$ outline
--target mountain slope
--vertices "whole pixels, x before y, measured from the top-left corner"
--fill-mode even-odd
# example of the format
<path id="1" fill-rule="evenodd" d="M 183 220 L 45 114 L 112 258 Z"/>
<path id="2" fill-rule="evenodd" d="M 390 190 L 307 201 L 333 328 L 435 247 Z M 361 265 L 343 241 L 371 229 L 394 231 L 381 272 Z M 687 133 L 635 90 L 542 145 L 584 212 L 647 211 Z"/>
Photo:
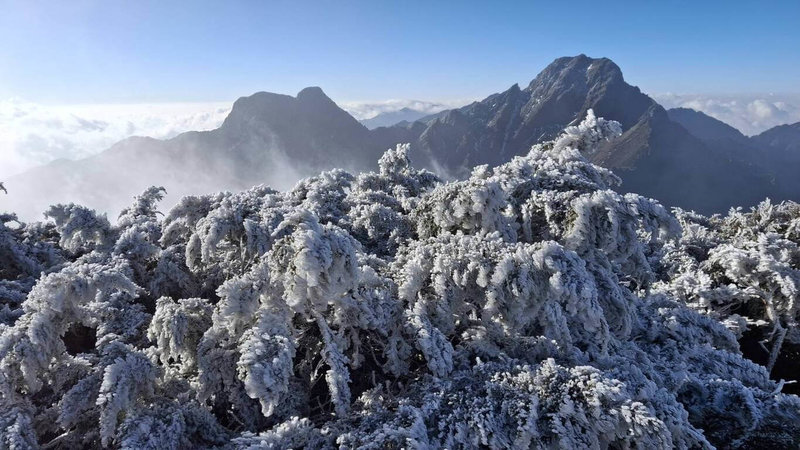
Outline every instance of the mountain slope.
<path id="1" fill-rule="evenodd" d="M 606 143 L 603 147 L 605 155 L 591 157 L 593 161 L 608 167 L 619 167 L 614 172 L 623 179 L 622 191 L 640 193 L 657 199 L 668 206 L 677 206 L 705 213 L 724 212 L 732 206 L 753 205 L 767 196 L 777 197 L 776 188 L 764 170 L 740 158 L 726 148 L 706 144 L 692 135 L 677 123 L 670 121 L 664 109 L 656 104 L 636 125 L 624 133 L 619 141 Z M 618 160 L 633 162 L 632 166 L 619 166 Z"/>
<path id="2" fill-rule="evenodd" d="M 794 158 L 800 161 L 800 122 L 794 124 L 777 126 L 751 138 L 752 141 L 764 147 L 783 154 L 787 157 Z"/>
<path id="3" fill-rule="evenodd" d="M 238 190 L 262 183 L 281 189 L 290 188 L 298 179 L 324 169 L 340 167 L 355 171 L 376 167 L 377 158 L 391 142 L 414 138 L 401 130 L 374 135 L 315 87 L 302 90 L 296 97 L 262 92 L 238 99 L 220 129 L 204 132 L 187 132 L 165 141 L 147 138 L 129 138 L 92 157 L 78 161 L 62 161 L 40 167 L 11 178 L 5 183 L 12 195 L 4 199 L 3 208 L 14 211 L 26 218 L 38 218 L 50 204 L 76 202 L 111 213 L 112 217 L 137 194 L 152 185 L 165 186 L 168 192 L 167 204 L 185 195 L 222 190 Z"/>
<path id="4" fill-rule="evenodd" d="M 559 130 L 584 118 L 589 108 L 599 116 L 619 121 L 625 132 L 620 139 L 607 143 L 589 157 L 593 162 L 614 170 L 623 180 L 622 191 L 636 192 L 656 198 L 670 206 L 679 206 L 705 212 L 722 212 L 734 205 L 753 204 L 767 195 L 773 194 L 774 187 L 765 173 L 746 162 L 730 156 L 723 150 L 704 142 L 670 119 L 663 108 L 637 88 L 626 83 L 618 66 L 606 58 L 595 59 L 581 55 L 557 59 L 546 68 L 523 90 L 517 84 L 503 92 L 462 108 L 443 112 L 430 121 L 416 145 L 417 150 L 428 159 L 428 165 L 443 167 L 455 176 L 462 175 L 478 164 L 496 165 L 517 155 L 525 155 L 532 144 L 551 137 Z"/>
<path id="5" fill-rule="evenodd" d="M 798 200 L 800 192 L 800 179 L 797 175 L 800 171 L 800 123 L 775 127 L 759 135 L 748 138 L 734 128 L 718 120 L 696 111 L 683 108 L 669 110 L 669 118 L 679 123 L 692 134 L 700 139 L 709 147 L 720 153 L 737 160 L 770 176 L 772 189 L 768 195 L 774 200 Z"/>
<path id="6" fill-rule="evenodd" d="M 587 109 L 593 108 L 597 115 L 618 120 L 626 130 L 634 125 L 642 114 L 653 102 L 635 88 L 624 83 L 620 69 L 608 59 L 594 59 L 582 55 L 572 58 L 559 58 L 538 75 L 524 90 L 515 85 L 503 92 L 459 109 L 441 113 L 421 136 L 419 146 L 425 153 L 436 157 L 438 162 L 453 170 L 464 171 L 476 164 L 499 164 L 513 156 L 526 153 L 530 146 L 552 136 L 565 126 L 585 117 Z"/>
<path id="7" fill-rule="evenodd" d="M 789 125 L 781 125 L 768 130 L 756 136 L 751 137 L 750 141 L 759 148 L 761 162 L 773 175 L 780 190 L 779 199 L 791 199 L 796 201 L 800 199 L 800 155 L 800 122 Z"/>
<path id="8" fill-rule="evenodd" d="M 334 103 L 319 87 L 305 88 L 295 97 L 264 92 L 238 99 L 221 127 L 213 131 L 185 133 L 166 141 L 137 137 L 120 142 L 105 152 L 81 161 L 52 163 L 7 180 L 6 186 L 11 193 L 0 207 L 21 213 L 22 217 L 35 218 L 51 203 L 75 201 L 114 214 L 135 195 L 152 185 L 164 185 L 169 193 L 166 205 L 183 195 L 222 190 L 236 190 L 263 183 L 284 190 L 302 177 L 337 166 L 355 172 L 376 167 L 375 162 L 383 151 L 400 143 L 411 143 L 414 163 L 452 177 L 463 177 L 479 164 L 497 165 L 528 152 L 532 145 L 555 136 L 563 127 L 580 122 L 592 108 L 597 116 L 620 121 L 624 132 L 620 138 L 606 143 L 587 156 L 592 162 L 614 170 L 623 181 L 620 191 L 638 193 L 658 199 L 668 206 L 677 206 L 705 213 L 723 212 L 732 206 L 750 206 L 768 196 L 774 200 L 799 199 L 800 181 L 795 181 L 797 164 L 781 158 L 779 151 L 752 151 L 752 142 L 715 119 L 686 110 L 669 112 L 624 79 L 620 68 L 607 58 L 594 59 L 583 55 L 555 59 L 523 89 L 518 85 L 461 108 L 443 111 L 418 120 L 370 130 Z M 777 133 L 758 138 L 781 145 Z"/>
<path id="9" fill-rule="evenodd" d="M 748 138 L 735 128 L 721 121 L 707 115 L 702 112 L 687 108 L 674 108 L 668 110 L 668 115 L 671 120 L 679 124 L 696 137 L 704 141 L 711 142 L 715 141 L 720 142 L 726 141 L 731 142 L 744 143 L 748 142 Z"/>

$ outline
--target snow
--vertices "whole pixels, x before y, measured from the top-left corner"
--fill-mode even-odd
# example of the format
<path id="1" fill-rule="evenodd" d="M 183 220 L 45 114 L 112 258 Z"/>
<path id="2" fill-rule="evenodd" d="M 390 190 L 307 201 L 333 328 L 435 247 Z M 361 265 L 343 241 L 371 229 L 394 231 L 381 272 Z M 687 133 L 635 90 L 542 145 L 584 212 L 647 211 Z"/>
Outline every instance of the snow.
<path id="1" fill-rule="evenodd" d="M 241 448 L 635 448 L 749 447 L 756 443 L 782 448 L 800 444 L 800 397 L 780 392 L 784 384 L 769 378 L 785 345 L 800 343 L 797 329 L 800 251 L 800 205 L 765 201 L 757 208 L 709 218 L 681 210 L 669 211 L 652 199 L 611 190 L 620 180 L 608 170 L 590 164 L 583 155 L 620 132 L 619 124 L 596 117 L 590 110 L 583 122 L 499 167 L 478 166 L 467 180 L 446 182 L 410 164 L 408 144 L 386 151 L 376 172 L 353 175 L 337 169 L 304 180 L 285 193 L 261 185 L 242 192 L 186 197 L 163 218 L 155 211 L 164 189 L 149 188 L 112 224 L 94 211 L 74 204 L 52 206 L 46 223 L 20 224 L 8 213 L 0 220 L 0 447 Z M 736 341 L 748 327 L 770 348 L 771 360 L 763 366 L 744 358 Z M 94 330 L 93 340 L 77 342 L 76 327 Z M 750 301 L 765 305 L 763 309 L 736 309 Z"/>

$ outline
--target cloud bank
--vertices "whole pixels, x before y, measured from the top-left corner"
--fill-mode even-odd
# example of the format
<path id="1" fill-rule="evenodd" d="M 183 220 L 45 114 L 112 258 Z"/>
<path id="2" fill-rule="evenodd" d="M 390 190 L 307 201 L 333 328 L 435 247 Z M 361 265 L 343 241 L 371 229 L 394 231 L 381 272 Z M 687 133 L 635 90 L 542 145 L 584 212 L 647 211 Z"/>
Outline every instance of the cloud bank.
<path id="1" fill-rule="evenodd" d="M 59 159 L 78 159 L 97 153 L 130 136 L 147 136 L 157 138 L 170 138 L 182 132 L 192 130 L 202 131 L 218 127 L 230 111 L 231 102 L 139 104 L 48 106 L 18 100 L 0 101 L 0 180 L 33 167 Z"/>
<path id="2" fill-rule="evenodd" d="M 754 135 L 778 125 L 800 122 L 800 94 L 726 95 L 678 94 L 667 93 L 650 95 L 658 102 L 666 108 L 685 107 L 703 112 L 736 128 L 746 135 Z"/>
<path id="3" fill-rule="evenodd" d="M 407 108 L 429 114 L 433 114 L 446 109 L 461 107 L 474 101 L 473 99 L 467 99 L 453 100 L 437 102 L 414 100 L 388 99 L 390 100 L 367 102 L 343 102 L 338 105 L 345 110 L 358 120 L 364 120 L 373 118 L 381 114 L 386 113 L 399 111 L 404 108 Z"/>

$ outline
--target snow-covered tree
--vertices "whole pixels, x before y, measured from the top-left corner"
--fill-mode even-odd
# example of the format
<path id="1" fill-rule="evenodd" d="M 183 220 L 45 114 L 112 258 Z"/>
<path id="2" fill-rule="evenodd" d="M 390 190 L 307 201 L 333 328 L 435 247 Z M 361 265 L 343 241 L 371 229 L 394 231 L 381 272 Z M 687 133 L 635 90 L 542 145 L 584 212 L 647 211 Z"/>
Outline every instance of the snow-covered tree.
<path id="1" fill-rule="evenodd" d="M 800 368 L 797 352 L 800 348 L 800 254 L 800 205 L 789 201 L 774 206 L 768 199 L 748 212 L 733 208 L 726 217 L 716 216 L 707 218 L 681 210 L 675 211 L 685 230 L 680 242 L 668 245 L 661 260 L 662 280 L 658 284 L 659 290 L 681 299 L 692 307 L 724 322 L 731 330 L 751 344 L 747 350 L 748 356 L 763 363 L 771 372 L 780 360 L 780 376 L 786 376 Z"/>
<path id="2" fill-rule="evenodd" d="M 376 172 L 353 175 L 337 169 L 302 180 L 286 193 L 264 187 L 185 198 L 162 218 L 156 207 L 164 189 L 148 188 L 112 225 L 105 217 L 78 205 L 56 205 L 47 212 L 48 223 L 20 224 L 13 215 L 0 215 L 0 448 L 494 448 L 793 448 L 800 445 L 800 397 L 784 393 L 783 368 L 800 338 L 797 329 L 800 250 L 800 206 L 765 203 L 751 211 L 707 218 L 680 209 L 671 213 L 650 198 L 613 191 L 620 179 L 584 159 L 604 140 L 620 135 L 620 125 L 589 114 L 583 122 L 500 167 L 477 166 L 467 179 L 447 182 L 410 164 L 408 144 L 386 151 Z M 766 347 L 764 360 L 744 358 L 753 337 Z"/>

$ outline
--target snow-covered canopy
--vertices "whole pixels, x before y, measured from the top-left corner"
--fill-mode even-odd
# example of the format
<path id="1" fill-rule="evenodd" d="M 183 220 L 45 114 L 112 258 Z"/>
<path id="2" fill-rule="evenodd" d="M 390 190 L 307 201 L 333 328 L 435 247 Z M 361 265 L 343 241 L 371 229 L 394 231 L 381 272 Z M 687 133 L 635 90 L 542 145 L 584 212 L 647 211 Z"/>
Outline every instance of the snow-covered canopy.
<path id="1" fill-rule="evenodd" d="M 78 205 L 56 205 L 47 212 L 51 222 L 19 225 L 12 214 L 0 218 L 0 448 L 231 448 L 677 448 L 746 447 L 755 443 L 784 448 L 800 444 L 800 397 L 782 393 L 782 384 L 769 378 L 784 345 L 800 344 L 797 331 L 800 207 L 763 203 L 755 212 L 708 218 L 677 210 L 675 216 L 652 199 L 611 191 L 619 179 L 581 156 L 620 131 L 619 125 L 590 114 L 585 121 L 502 166 L 476 168 L 468 179 L 447 183 L 411 165 L 405 144 L 386 152 L 377 173 L 350 174 L 336 169 L 305 180 L 286 193 L 259 186 L 243 192 L 186 197 L 163 218 L 155 210 L 164 190 L 149 188 L 111 226 L 105 218 Z M 743 357 L 736 339 L 755 329 L 770 348 L 770 358 L 762 366 Z"/>

